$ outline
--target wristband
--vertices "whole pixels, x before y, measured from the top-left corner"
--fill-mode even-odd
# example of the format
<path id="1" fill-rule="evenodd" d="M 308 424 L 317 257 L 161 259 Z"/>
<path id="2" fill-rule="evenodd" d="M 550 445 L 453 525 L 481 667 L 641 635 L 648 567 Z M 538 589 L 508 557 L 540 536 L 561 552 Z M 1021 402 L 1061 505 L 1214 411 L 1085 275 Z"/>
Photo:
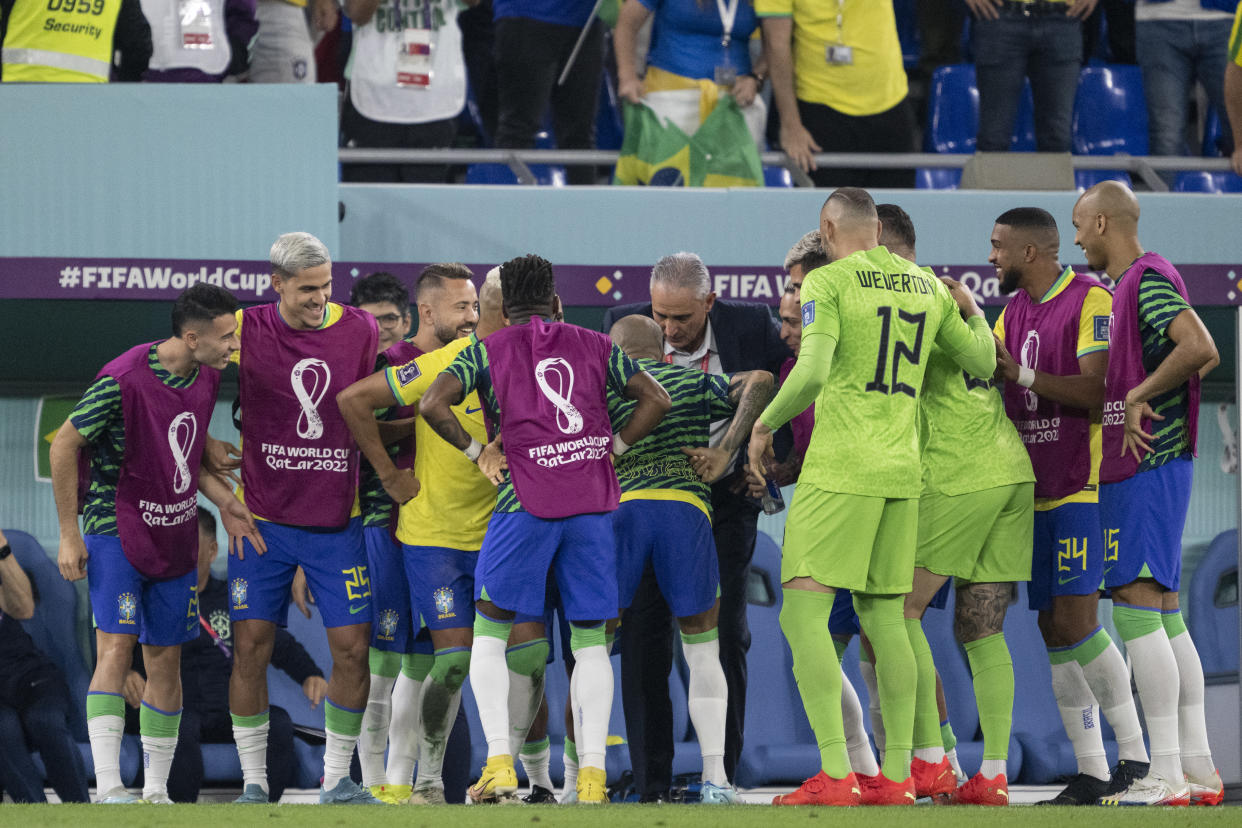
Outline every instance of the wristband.
<path id="1" fill-rule="evenodd" d="M 1025 388 L 1031 388 L 1035 380 L 1035 373 L 1034 369 L 1022 365 L 1019 370 L 1019 374 L 1016 383 Z"/>
<path id="2" fill-rule="evenodd" d="M 620 456 L 624 454 L 632 447 L 622 439 L 619 433 L 614 433 L 613 436 L 612 453 L 617 456 Z"/>
<path id="3" fill-rule="evenodd" d="M 483 450 L 484 446 L 476 438 L 471 438 L 471 442 L 463 451 L 464 455 L 472 462 L 476 463 Z"/>

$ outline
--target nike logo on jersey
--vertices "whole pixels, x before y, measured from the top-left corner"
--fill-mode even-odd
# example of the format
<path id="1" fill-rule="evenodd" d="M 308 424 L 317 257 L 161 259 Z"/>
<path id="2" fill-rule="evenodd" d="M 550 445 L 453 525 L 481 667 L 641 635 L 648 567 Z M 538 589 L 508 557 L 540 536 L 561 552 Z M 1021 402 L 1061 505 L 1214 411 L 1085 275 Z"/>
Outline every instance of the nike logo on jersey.
<path id="1" fill-rule="evenodd" d="M 1058 577 L 1058 585 L 1063 586 L 1073 581 L 1078 579 L 1082 575 L 1076 575 L 1066 578 L 1062 577 Z"/>
<path id="2" fill-rule="evenodd" d="M 482 409 L 481 407 L 471 408 L 467 406 L 465 409 L 464 413 L 468 415 L 480 412 Z"/>

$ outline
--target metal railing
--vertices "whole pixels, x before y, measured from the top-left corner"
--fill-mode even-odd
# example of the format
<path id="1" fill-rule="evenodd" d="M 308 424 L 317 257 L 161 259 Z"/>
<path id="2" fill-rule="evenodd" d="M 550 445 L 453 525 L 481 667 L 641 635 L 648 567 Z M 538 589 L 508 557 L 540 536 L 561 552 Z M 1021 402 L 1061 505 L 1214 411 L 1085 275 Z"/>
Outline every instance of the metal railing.
<path id="1" fill-rule="evenodd" d="M 342 148 L 337 153 L 342 164 L 403 164 L 434 165 L 505 164 L 511 169 L 520 184 L 533 185 L 538 182 L 530 164 L 547 164 L 567 166 L 614 166 L 620 154 L 616 151 L 543 149 L 374 149 Z M 1121 154 L 1109 156 L 1070 156 L 1074 170 L 1122 170 L 1135 175 L 1152 191 L 1168 191 L 1168 186 L 1159 172 L 1194 170 L 1221 172 L 1230 170 L 1229 159 L 1182 156 L 1135 156 Z M 962 168 L 975 156 L 968 154 L 912 153 L 822 153 L 813 156 L 818 167 L 867 169 Z M 781 167 L 789 171 L 794 184 L 799 187 L 814 187 L 813 180 L 784 152 L 766 152 L 759 155 L 764 166 Z"/>

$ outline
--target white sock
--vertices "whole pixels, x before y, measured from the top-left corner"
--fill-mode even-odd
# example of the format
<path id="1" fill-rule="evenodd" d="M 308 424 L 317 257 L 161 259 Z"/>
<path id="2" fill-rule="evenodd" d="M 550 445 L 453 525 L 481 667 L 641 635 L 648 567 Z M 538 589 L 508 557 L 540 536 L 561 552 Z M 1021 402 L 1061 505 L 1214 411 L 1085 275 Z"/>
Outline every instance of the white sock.
<path id="1" fill-rule="evenodd" d="M 595 645 L 582 648 L 574 652 L 576 663 L 571 682 L 571 692 L 576 708 L 581 711 L 581 725 L 576 734 L 580 767 L 605 768 L 606 745 L 614 685 L 611 662 L 603 645 Z"/>
<path id="2" fill-rule="evenodd" d="M 270 722 L 265 720 L 261 725 L 252 728 L 233 724 L 233 733 L 243 774 L 243 787 L 258 784 L 266 794 L 270 790 L 267 782 L 266 755 Z"/>
<path id="3" fill-rule="evenodd" d="M 960 780 L 964 780 L 967 778 L 960 763 L 957 753 L 956 748 L 954 748 L 946 751 L 946 758 L 948 758 L 955 775 Z"/>
<path id="4" fill-rule="evenodd" d="M 1125 641 L 1134 669 L 1135 680 L 1141 698 L 1151 749 L 1151 772 L 1161 776 L 1176 788 L 1184 784 L 1178 736 L 1178 701 L 1180 684 L 1177 661 L 1166 633 L 1162 627 L 1153 632 Z"/>
<path id="5" fill-rule="evenodd" d="M 177 742 L 177 737 L 159 737 L 143 735 L 141 739 L 144 757 L 144 780 L 143 795 L 144 799 L 157 794 L 167 795 L 167 782 Z"/>
<path id="6" fill-rule="evenodd" d="M 507 641 L 487 635 L 475 635 L 472 646 L 469 676 L 478 708 L 480 721 L 488 746 L 488 757 L 509 754 L 509 714 L 508 707 L 509 685 L 509 672 L 506 661 Z"/>
<path id="7" fill-rule="evenodd" d="M 999 775 L 1007 774 L 1007 764 L 1006 760 L 1000 759 L 983 759 L 981 765 L 980 774 L 986 779 L 992 779 Z"/>
<path id="8" fill-rule="evenodd" d="M 916 758 L 934 765 L 939 763 L 945 759 L 945 753 L 942 743 L 941 745 L 921 748 L 915 748 L 912 752 L 912 758 Z"/>
<path id="9" fill-rule="evenodd" d="M 385 783 L 384 752 L 388 742 L 391 708 L 391 697 L 396 678 L 370 673 L 370 688 L 362 722 L 362 731 L 359 738 L 358 751 L 364 786 L 369 788 Z"/>
<path id="10" fill-rule="evenodd" d="M 344 779 L 349 777 L 349 770 L 353 754 L 358 742 L 358 736 L 337 733 L 331 730 L 325 730 L 326 738 L 324 761 L 324 777 L 322 786 L 325 791 L 331 791 Z"/>
<path id="11" fill-rule="evenodd" d="M 1052 687 L 1062 721 L 1076 758 L 1078 772 L 1106 781 L 1111 777 L 1099 727 L 1099 710 L 1081 667 L 1077 662 L 1072 659 L 1063 663 L 1051 665 Z"/>
<path id="12" fill-rule="evenodd" d="M 700 744 L 702 759 L 702 782 L 724 787 L 730 785 L 724 767 L 725 736 L 728 690 L 719 655 L 719 638 L 689 644 L 683 634 L 683 650 L 689 669 L 688 706 L 689 715 Z"/>
<path id="13" fill-rule="evenodd" d="M 880 771 L 864 728 L 861 704 L 858 696 L 848 677 L 842 668 L 842 711 L 847 750 L 849 755 L 851 768 L 854 773 L 873 777 Z"/>
<path id="14" fill-rule="evenodd" d="M 423 725 L 420 739 L 418 769 L 415 785 L 419 787 L 428 786 L 443 788 L 443 764 L 449 738 L 461 702 L 461 691 L 449 692 L 447 687 L 429 679 L 423 685 L 423 698 L 420 702 L 420 708 L 428 701 L 428 694 L 432 694 L 430 709 L 422 709 Z M 438 722 L 429 718 L 429 714 L 439 712 Z"/>
<path id="15" fill-rule="evenodd" d="M 97 715 L 88 719 L 88 731 L 97 784 L 97 792 L 100 797 L 114 789 L 123 786 L 119 765 L 120 748 L 124 729 L 124 718 L 120 716 L 106 715 Z"/>
<path id="16" fill-rule="evenodd" d="M 391 785 L 412 785 L 414 768 L 418 755 L 421 732 L 421 693 L 424 682 L 414 680 L 403 671 L 399 674 L 392 689 L 388 761 L 386 769 L 387 782 Z"/>
<path id="17" fill-rule="evenodd" d="M 885 741 L 886 733 L 883 722 L 879 699 L 878 683 L 874 665 L 871 661 L 859 660 L 859 668 L 861 676 L 867 688 L 869 696 L 868 712 L 872 727 L 872 737 L 882 760 L 885 748 Z"/>
<path id="18" fill-rule="evenodd" d="M 521 750 L 531 726 L 537 714 L 543 697 L 545 681 L 543 672 L 536 677 L 509 670 L 510 685 L 508 699 L 509 721 L 509 753 L 516 756 Z"/>
<path id="19" fill-rule="evenodd" d="M 1216 786 L 1216 769 L 1212 758 L 1208 739 L 1204 709 L 1204 681 L 1201 662 L 1189 633 L 1183 632 L 1170 639 L 1170 644 L 1177 662 L 1179 678 L 1179 740 L 1183 768 L 1188 780 L 1201 784 Z"/>
<path id="20" fill-rule="evenodd" d="M 554 789 L 550 776 L 550 746 L 546 738 L 537 743 L 528 743 L 520 749 L 520 760 L 533 790 L 534 786 L 540 786 L 550 791 Z M 528 748 L 538 745 L 536 749 L 527 752 Z"/>
<path id="21" fill-rule="evenodd" d="M 1130 675 L 1124 660 L 1115 644 L 1110 642 L 1109 646 L 1094 659 L 1081 667 L 1085 679 L 1105 718 L 1113 728 L 1118 746 L 1118 759 L 1148 763 L 1148 755 L 1143 740 L 1143 734 L 1130 684 Z"/>
<path id="22" fill-rule="evenodd" d="M 564 782 L 562 792 L 562 797 L 571 791 L 575 791 L 578 774 L 578 761 L 570 756 L 567 751 L 563 754 Z"/>

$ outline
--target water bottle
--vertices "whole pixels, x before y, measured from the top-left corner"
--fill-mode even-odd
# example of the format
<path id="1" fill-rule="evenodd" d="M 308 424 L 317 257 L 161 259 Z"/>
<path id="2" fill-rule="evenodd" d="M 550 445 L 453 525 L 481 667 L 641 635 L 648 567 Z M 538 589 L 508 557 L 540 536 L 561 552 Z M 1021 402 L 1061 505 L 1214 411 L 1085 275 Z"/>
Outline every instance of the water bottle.
<path id="1" fill-rule="evenodd" d="M 785 510 L 785 503 L 782 496 L 780 488 L 774 480 L 765 477 L 766 490 L 760 501 L 763 512 L 768 515 L 773 515 Z"/>

